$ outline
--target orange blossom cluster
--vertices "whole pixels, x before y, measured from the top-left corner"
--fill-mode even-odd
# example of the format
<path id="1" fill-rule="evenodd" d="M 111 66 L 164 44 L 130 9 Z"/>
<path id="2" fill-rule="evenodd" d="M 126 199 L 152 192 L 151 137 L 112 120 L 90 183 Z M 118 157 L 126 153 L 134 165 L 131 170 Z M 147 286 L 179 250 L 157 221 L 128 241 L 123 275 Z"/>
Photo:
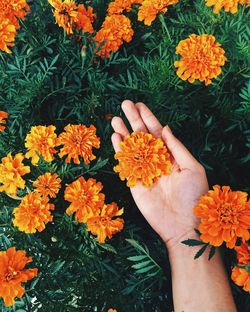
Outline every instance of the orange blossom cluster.
<path id="1" fill-rule="evenodd" d="M 10 47 L 14 46 L 14 42 L 17 31 L 20 27 L 18 18 L 24 20 L 26 13 L 30 10 L 26 0 L 1 0 L 0 3 L 0 50 L 4 51 L 8 53 L 11 53 Z"/>

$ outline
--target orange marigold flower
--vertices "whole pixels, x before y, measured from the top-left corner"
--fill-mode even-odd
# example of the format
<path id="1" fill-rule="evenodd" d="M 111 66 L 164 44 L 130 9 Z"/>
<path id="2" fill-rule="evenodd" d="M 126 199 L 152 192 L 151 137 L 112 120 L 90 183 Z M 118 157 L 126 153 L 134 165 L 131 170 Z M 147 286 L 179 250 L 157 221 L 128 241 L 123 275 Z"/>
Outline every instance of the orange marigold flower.
<path id="1" fill-rule="evenodd" d="M 5 130 L 5 126 L 4 125 L 6 124 L 6 120 L 4 120 L 8 118 L 8 113 L 3 111 L 0 111 L 0 132 L 3 132 Z M 1 50 L 1 46 L 0 48 Z"/>
<path id="2" fill-rule="evenodd" d="M 109 312 L 117 312 L 117 310 L 115 309 L 110 308 L 108 311 Z"/>
<path id="3" fill-rule="evenodd" d="M 208 193 L 201 197 L 198 203 L 194 208 L 194 214 L 202 220 L 198 228 L 201 233 L 201 240 L 214 246 L 220 246 L 225 241 L 228 248 L 234 248 L 236 241 L 238 237 L 247 240 L 250 238 L 249 232 L 250 226 L 250 201 L 247 201 L 247 193 L 238 191 L 233 191 L 227 186 L 222 187 L 215 185 L 212 190 L 209 190 Z"/>
<path id="4" fill-rule="evenodd" d="M 224 12 L 230 12 L 233 14 L 237 13 L 238 11 L 238 6 L 239 4 L 244 5 L 245 3 L 248 7 L 250 5 L 250 1 L 248 0 L 206 0 L 206 4 L 209 8 L 210 7 L 214 6 L 214 13 L 217 14 L 223 9 L 226 11 Z"/>
<path id="5" fill-rule="evenodd" d="M 24 18 L 27 13 L 30 9 L 28 4 L 27 4 L 26 0 L 1 0 L 0 3 L 0 12 L 1 20 L 7 18 L 9 21 L 9 23 L 14 25 L 17 30 L 20 26 L 19 25 L 18 18 L 24 20 Z"/>
<path id="6" fill-rule="evenodd" d="M 12 23 L 11 25 L 10 20 L 6 19 L 1 19 L 1 14 L 0 17 L 0 50 L 1 50 L 8 53 L 12 53 L 10 49 L 8 47 L 14 46 L 14 42 L 16 34 L 16 28 Z"/>
<path id="7" fill-rule="evenodd" d="M 109 59 L 111 52 L 116 52 L 124 42 L 131 42 L 134 32 L 132 28 L 130 19 L 123 15 L 112 15 L 106 17 L 104 21 L 100 30 L 99 30 L 94 38 L 97 44 L 97 49 L 101 49 L 96 53 L 103 58 L 106 56 Z"/>
<path id="8" fill-rule="evenodd" d="M 17 208 L 15 208 L 13 212 L 14 216 L 13 224 L 18 227 L 19 230 L 28 233 L 36 233 L 36 230 L 40 232 L 44 230 L 45 226 L 48 222 L 52 221 L 53 217 L 51 214 L 51 210 L 54 210 L 54 205 L 49 202 L 49 198 L 45 197 L 38 193 L 32 192 L 22 198 L 21 203 Z"/>
<path id="9" fill-rule="evenodd" d="M 100 193 L 103 187 L 101 183 L 96 181 L 96 180 L 91 178 L 86 181 L 83 177 L 81 177 L 75 181 L 67 186 L 65 190 L 64 198 L 72 204 L 67 208 L 66 212 L 69 216 L 71 213 L 75 213 L 75 220 L 79 222 L 86 222 L 87 219 L 97 213 L 99 208 L 104 205 L 105 194 Z"/>
<path id="10" fill-rule="evenodd" d="M 243 290 L 250 293 L 250 271 L 243 268 L 238 267 L 234 267 L 232 270 L 231 278 L 234 282 L 236 285 L 244 287 L 243 288 Z"/>
<path id="11" fill-rule="evenodd" d="M 72 158 L 75 164 L 80 164 L 80 160 L 79 157 L 83 157 L 85 164 L 89 164 L 91 160 L 93 160 L 96 158 L 92 152 L 92 147 L 99 148 L 100 146 L 100 139 L 96 135 L 96 128 L 92 125 L 88 128 L 84 125 L 73 125 L 69 124 L 64 128 L 65 132 L 61 133 L 59 136 L 59 145 L 64 145 L 60 150 L 59 157 L 63 157 L 67 154 L 67 158 L 64 160 L 69 164 Z"/>
<path id="12" fill-rule="evenodd" d="M 0 297 L 3 298 L 5 306 L 10 306 L 14 305 L 14 301 L 16 297 L 21 298 L 25 292 L 25 290 L 22 286 L 22 284 L 32 279 L 37 276 L 38 272 L 38 268 L 29 269 L 25 269 L 25 267 L 28 263 L 32 262 L 32 257 L 26 257 L 26 252 L 22 250 L 18 250 L 14 247 L 10 247 L 5 251 L 0 251 Z"/>
<path id="13" fill-rule="evenodd" d="M 223 48 L 221 48 L 221 44 L 214 41 L 216 40 L 214 36 L 205 34 L 199 35 L 191 34 L 189 38 L 181 41 L 176 48 L 176 54 L 180 54 L 182 57 L 180 60 L 175 62 L 174 65 L 178 68 L 177 75 L 183 80 L 187 80 L 192 84 L 195 80 L 204 81 L 206 86 L 212 83 L 211 79 L 215 78 L 220 75 L 222 71 L 221 68 L 226 63 L 224 62 L 228 59 L 224 56 L 225 52 Z"/>
<path id="14" fill-rule="evenodd" d="M 85 8 L 84 4 L 80 4 L 79 6 L 78 4 L 78 8 L 77 25 L 77 29 L 81 30 L 81 28 L 84 32 L 93 33 L 94 31 L 92 24 L 93 23 L 95 18 L 96 18 L 96 14 L 93 13 L 93 8 L 89 6 L 87 9 Z"/>
<path id="15" fill-rule="evenodd" d="M 237 253 L 237 257 L 238 263 L 243 264 L 241 265 L 246 265 L 250 264 L 250 246 L 245 242 L 241 242 L 243 243 L 239 246 L 237 246 L 233 249 L 235 249 Z"/>
<path id="16" fill-rule="evenodd" d="M 73 34 L 73 28 L 76 23 L 77 25 L 78 17 L 77 6 L 74 1 L 75 0 L 67 0 L 63 1 L 59 0 L 47 0 L 54 9 L 53 13 L 56 20 L 56 23 L 65 30 L 67 34 Z"/>
<path id="17" fill-rule="evenodd" d="M 18 18 L 23 19 L 28 11 L 29 11 L 29 7 L 26 0 L 1 0 L 0 3 L 0 50 L 4 51 L 11 54 L 11 50 L 8 47 L 14 46 L 14 42 L 18 27 L 20 28 Z"/>
<path id="18" fill-rule="evenodd" d="M 47 162 L 51 162 L 54 158 L 54 154 L 57 153 L 56 149 L 54 148 L 58 145 L 58 141 L 57 136 L 54 132 L 56 128 L 56 127 L 51 125 L 49 126 L 36 126 L 32 127 L 30 133 L 26 135 L 25 143 L 25 147 L 29 150 L 25 155 L 26 158 L 31 158 L 31 161 L 33 165 L 37 164 L 39 160 L 39 156 L 40 156 Z"/>
<path id="19" fill-rule="evenodd" d="M 46 196 L 50 196 L 51 198 L 55 198 L 61 187 L 61 180 L 55 172 L 52 176 L 51 173 L 46 173 L 43 175 L 39 176 L 37 180 L 33 182 L 33 186 L 35 187 L 34 192 L 40 193 L 41 195 Z"/>
<path id="20" fill-rule="evenodd" d="M 122 218 L 118 218 L 114 219 L 112 218 L 119 216 L 123 214 L 123 209 L 119 209 L 116 203 L 110 203 L 112 204 L 105 205 L 99 210 L 98 214 L 94 215 L 94 216 L 87 219 L 87 230 L 91 232 L 93 235 L 97 235 L 97 240 L 98 238 L 99 243 L 105 243 L 106 237 L 110 238 L 114 235 L 113 234 L 117 233 L 122 230 L 124 225 L 124 221 Z"/>
<path id="21" fill-rule="evenodd" d="M 111 2 L 108 7 L 108 14 L 111 15 L 116 14 L 120 14 L 124 11 L 130 12 L 134 4 L 142 4 L 143 0 L 116 0 L 112 2 Z"/>
<path id="22" fill-rule="evenodd" d="M 239 286 L 243 286 L 244 290 L 250 293 L 250 270 L 249 269 L 242 267 L 246 265 L 249 266 L 250 264 L 250 246 L 245 242 L 243 242 L 240 246 L 236 246 L 234 249 L 236 250 L 237 254 L 238 266 L 234 267 L 232 270 L 231 279 Z"/>
<path id="23" fill-rule="evenodd" d="M 6 157 L 2 158 L 2 162 L 0 164 L 0 183 L 3 183 L 0 187 L 0 192 L 5 192 L 10 195 L 14 196 L 17 194 L 18 188 L 24 189 L 25 185 L 25 180 L 21 177 L 30 172 L 30 167 L 23 164 L 24 156 L 21 152 L 17 154 L 12 157 L 11 153 L 9 153 Z"/>
<path id="24" fill-rule="evenodd" d="M 114 167 L 114 171 L 119 173 L 121 180 L 127 179 L 127 186 L 131 187 L 135 186 L 138 182 L 142 182 L 143 185 L 149 187 L 157 180 L 157 178 L 163 175 L 169 175 L 171 171 L 171 166 L 170 155 L 163 141 L 159 138 L 154 138 L 150 133 L 136 132 L 125 137 L 124 141 L 120 143 L 121 150 L 115 154 L 115 158 L 119 161 L 118 165 Z"/>
<path id="25" fill-rule="evenodd" d="M 144 0 L 141 5 L 139 9 L 138 16 L 138 20 L 140 21 L 144 21 L 144 24 L 150 26 L 155 19 L 158 14 L 167 12 L 168 8 L 167 7 L 174 4 L 178 3 L 178 0 Z"/>

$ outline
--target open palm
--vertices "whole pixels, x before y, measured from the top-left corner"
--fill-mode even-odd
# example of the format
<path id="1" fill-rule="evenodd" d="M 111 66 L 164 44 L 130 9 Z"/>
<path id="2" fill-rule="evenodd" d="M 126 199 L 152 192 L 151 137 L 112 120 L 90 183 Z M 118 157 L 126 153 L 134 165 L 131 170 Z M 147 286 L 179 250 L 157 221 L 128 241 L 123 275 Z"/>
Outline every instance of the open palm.
<path id="1" fill-rule="evenodd" d="M 162 176 L 153 186 L 149 188 L 139 184 L 131 188 L 132 195 L 137 205 L 141 212 L 155 231 L 160 235 L 164 242 L 168 245 L 177 243 L 197 226 L 198 221 L 193 214 L 192 209 L 202 195 L 208 191 L 208 185 L 205 171 L 203 168 L 184 146 L 172 133 L 169 127 L 163 127 L 145 104 L 141 103 L 134 104 L 133 102 L 127 100 L 122 103 L 122 108 L 134 132 L 148 132 L 155 136 L 163 139 L 173 157 L 173 166 L 171 176 Z M 120 117 L 113 117 L 112 124 L 115 132 L 112 136 L 112 140 L 115 151 L 119 151 L 119 144 L 129 132 L 123 121 Z"/>

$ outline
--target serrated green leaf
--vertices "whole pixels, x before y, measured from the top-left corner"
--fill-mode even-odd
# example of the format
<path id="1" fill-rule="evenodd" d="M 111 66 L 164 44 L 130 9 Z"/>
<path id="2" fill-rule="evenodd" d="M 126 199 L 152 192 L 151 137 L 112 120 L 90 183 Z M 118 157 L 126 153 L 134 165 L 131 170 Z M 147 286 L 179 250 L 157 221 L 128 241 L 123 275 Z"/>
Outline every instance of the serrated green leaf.
<path id="1" fill-rule="evenodd" d="M 138 262 L 136 261 L 140 261 L 148 257 L 145 255 L 140 255 L 138 256 L 132 256 L 127 258 L 128 260 Z"/>
<path id="2" fill-rule="evenodd" d="M 153 263 L 149 260 L 147 261 L 142 262 L 132 265 L 132 268 L 137 269 L 135 270 L 140 269 L 146 266 L 151 263 Z"/>
<path id="3" fill-rule="evenodd" d="M 156 268 L 156 266 L 154 265 L 152 265 L 138 270 L 136 270 L 136 273 L 141 274 L 148 272 L 154 268 Z"/>

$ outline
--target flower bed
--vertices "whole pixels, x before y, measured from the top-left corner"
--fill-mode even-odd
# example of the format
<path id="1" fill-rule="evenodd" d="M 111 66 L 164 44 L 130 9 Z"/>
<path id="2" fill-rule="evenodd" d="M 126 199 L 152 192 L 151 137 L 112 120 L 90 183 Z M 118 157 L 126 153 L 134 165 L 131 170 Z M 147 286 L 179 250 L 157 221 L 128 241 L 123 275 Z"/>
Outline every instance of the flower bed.
<path id="1" fill-rule="evenodd" d="M 149 226 L 137 209 L 124 180 L 132 187 L 140 180 L 149 188 L 162 175 L 169 175 L 171 171 L 171 157 L 161 140 L 142 133 L 133 134 L 121 144 L 121 151 L 115 154 L 110 140 L 112 132 L 110 121 L 115 116 L 122 116 L 120 103 L 126 98 L 147 104 L 163 124 L 167 124 L 206 169 L 209 183 L 215 187 L 195 207 L 194 212 L 202 220 L 199 228 L 202 242 L 184 241 L 188 245 L 202 244 L 200 255 L 209 245 L 211 258 L 217 246 L 221 248 L 238 310 L 242 312 L 250 310 L 249 297 L 250 288 L 249 257 L 249 174 L 250 110 L 248 0 L 229 1 L 195 0 L 145 0 L 107 1 L 41 0 L 37 1 L 3 0 L 0 4 L 0 258 L 0 311 L 7 311 L 130 311 L 173 311 L 170 269 L 162 242 Z M 216 214 L 222 214 L 226 224 L 238 221 L 235 230 L 229 233 L 226 226 L 221 228 L 210 220 Z M 141 173 L 142 159 L 146 154 L 152 166 Z M 131 152 L 138 155 L 135 161 L 130 161 Z M 232 186 L 219 188 L 218 184 Z"/>

